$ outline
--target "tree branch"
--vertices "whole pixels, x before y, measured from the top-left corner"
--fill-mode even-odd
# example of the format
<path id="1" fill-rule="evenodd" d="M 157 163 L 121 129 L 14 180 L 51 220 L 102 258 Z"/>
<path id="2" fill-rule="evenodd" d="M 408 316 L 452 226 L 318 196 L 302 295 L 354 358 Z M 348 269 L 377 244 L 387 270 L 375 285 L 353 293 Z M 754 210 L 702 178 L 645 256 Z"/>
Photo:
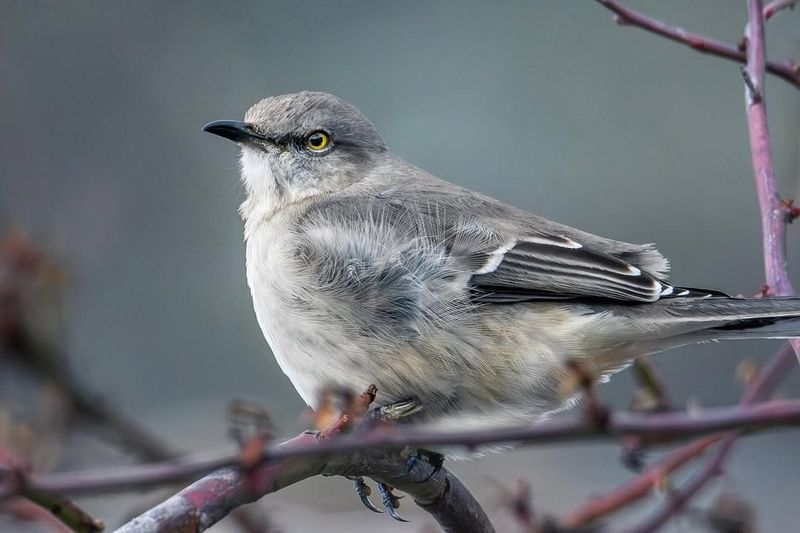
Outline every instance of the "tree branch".
<path id="1" fill-rule="evenodd" d="M 692 414 L 677 412 L 659 414 L 609 413 L 603 423 L 583 417 L 563 417 L 525 426 L 492 430 L 437 431 L 395 426 L 375 428 L 364 432 L 343 434 L 330 439 L 295 439 L 265 448 L 261 463 L 273 463 L 293 459 L 352 454 L 367 449 L 401 449 L 407 447 L 462 447 L 473 450 L 483 445 L 502 443 L 520 443 L 530 445 L 567 441 L 614 439 L 630 435 L 643 436 L 662 443 L 692 436 L 733 429 L 747 432 L 775 427 L 800 425 L 800 400 L 779 400 L 746 407 L 711 408 Z M 40 491 L 70 494 L 127 490 L 194 478 L 217 469 L 240 465 L 240 454 L 195 454 L 172 460 L 139 465 L 42 475 L 28 479 L 26 486 Z M 0 482 L 0 497 L 16 493 Z"/>
<path id="2" fill-rule="evenodd" d="M 794 9 L 795 6 L 800 0 L 774 0 L 766 5 L 763 10 L 763 15 L 765 20 L 769 20 L 778 12 L 784 9 Z"/>
<path id="3" fill-rule="evenodd" d="M 606 493 L 591 499 L 560 518 L 559 523 L 563 529 L 568 530 L 577 529 L 625 508 L 631 504 L 651 494 L 654 488 L 658 486 L 676 470 L 691 460 L 699 456 L 722 439 L 722 435 L 712 435 L 702 439 L 694 441 L 677 449 L 639 475 Z"/>
<path id="4" fill-rule="evenodd" d="M 669 518 L 682 509 L 685 504 L 704 487 L 706 483 L 721 473 L 721 468 L 740 434 L 734 432 L 718 435 L 721 441 L 714 455 L 705 466 L 692 477 L 680 490 L 672 492 L 664 505 L 633 530 L 637 533 L 643 533 L 656 530 L 664 524 Z M 752 383 L 743 396 L 740 405 L 751 405 L 759 401 L 771 391 L 779 379 L 791 368 L 795 366 L 795 356 L 794 349 L 787 343 L 782 348 L 769 362 Z"/>
<path id="5" fill-rule="evenodd" d="M 670 25 L 623 6 L 615 0 L 595 0 L 600 4 L 615 14 L 618 23 L 632 25 L 685 45 L 701 53 L 713 55 L 741 63 L 746 63 L 746 54 L 735 46 L 715 39 L 698 34 L 689 32 L 679 27 Z M 790 59 L 781 61 L 765 61 L 766 71 L 786 81 L 800 89 L 800 65 Z"/>
<path id="6" fill-rule="evenodd" d="M 632 503 L 652 494 L 653 488 L 657 486 L 673 472 L 685 464 L 701 455 L 707 450 L 725 439 L 726 434 L 715 434 L 682 446 L 651 466 L 644 472 L 607 493 L 592 499 L 563 516 L 559 522 L 565 529 L 578 528 L 587 525 L 622 509 Z M 783 377 L 796 365 L 794 352 L 791 346 L 787 343 L 768 361 L 749 384 L 741 400 L 741 405 L 750 405 L 765 398 L 772 392 Z"/>
<path id="7" fill-rule="evenodd" d="M 742 430 L 800 424 L 800 401 L 774 401 L 747 408 L 729 408 L 711 409 L 698 415 L 675 413 L 644 415 L 625 413 L 610 414 L 606 425 L 598 425 L 593 420 L 565 421 L 552 420 L 532 426 L 487 432 L 482 430 L 438 432 L 388 427 L 361 433 L 341 435 L 326 441 L 307 433 L 265 450 L 264 462 L 254 470 L 247 472 L 238 467 L 238 457 L 228 457 L 224 465 L 156 507 L 130 522 L 120 530 L 127 533 L 146 531 L 169 531 L 191 523 L 199 532 L 218 521 L 234 508 L 306 478 L 318 475 L 366 476 L 389 484 L 411 495 L 417 504 L 433 515 L 446 531 L 492 531 L 490 523 L 474 498 L 448 470 L 444 469 L 425 482 L 418 482 L 431 474 L 431 465 L 425 465 L 423 475 L 409 476 L 402 450 L 409 445 L 465 446 L 471 449 L 486 444 L 507 442 L 548 443 L 557 440 L 628 435 L 645 435 L 656 438 L 684 436 L 731 427 Z M 195 461 L 186 459 L 179 465 L 156 465 L 132 467 L 123 470 L 85 473 L 72 479 L 66 473 L 61 479 L 39 480 L 35 486 L 63 492 L 127 489 L 188 476 L 214 463 L 207 460 Z"/>
<path id="8" fill-rule="evenodd" d="M 767 119 L 766 102 L 764 92 L 766 61 L 764 26 L 765 12 L 761 0 L 748 0 L 748 23 L 745 29 L 746 55 L 746 65 L 743 69 L 747 117 L 753 168 L 756 181 L 762 222 L 763 250 L 767 283 L 771 293 L 780 296 L 795 294 L 787 273 L 786 244 L 786 228 L 789 216 L 777 190 Z M 726 435 L 711 460 L 685 484 L 683 488 L 673 493 L 664 505 L 633 530 L 636 533 L 655 531 L 677 512 L 712 479 L 721 473 L 722 467 L 740 434 L 734 432 Z M 756 401 L 759 394 L 757 390 L 745 395 L 740 404 L 748 405 Z M 800 358 L 800 339 L 792 339 L 790 343 L 796 356 Z M 788 349 L 782 351 L 782 358 L 787 357 Z"/>
<path id="9" fill-rule="evenodd" d="M 41 249 L 19 230 L 0 231 L 0 349 L 3 355 L 10 354 L 39 378 L 57 389 L 66 401 L 70 422 L 75 425 L 79 423 L 91 425 L 96 436 L 122 451 L 127 452 L 144 461 L 157 461 L 179 456 L 180 452 L 170 447 L 154 434 L 128 416 L 86 389 L 64 363 L 70 359 L 49 339 L 45 338 L 32 324 L 21 303 L 30 300 L 43 286 L 57 294 L 62 276 L 60 267 Z M 254 532 L 263 530 L 258 515 L 243 507 L 232 516 L 242 531 Z M 52 512 L 64 520 L 75 522 L 80 513 L 69 513 L 75 505 L 68 501 L 49 504 L 46 500 L 42 507 L 57 510 Z M 40 502 L 35 495 L 26 495 L 29 502 Z M 49 297 L 42 305 L 56 306 Z M 56 496 L 43 494 L 42 498 L 51 498 Z M 47 314 L 58 314 L 49 309 Z"/>
<path id="10" fill-rule="evenodd" d="M 310 434 L 303 434 L 278 446 L 284 449 L 318 449 L 318 454 L 314 456 L 301 455 L 275 464 L 261 465 L 249 471 L 232 466 L 217 470 L 194 483 L 169 499 L 122 526 L 116 533 L 166 532 L 177 531 L 202 531 L 219 521 L 237 506 L 257 500 L 263 496 L 307 478 L 319 475 L 364 476 L 386 483 L 412 496 L 416 504 L 432 515 L 445 531 L 494 532 L 493 527 L 480 505 L 460 480 L 445 468 L 434 473 L 434 467 L 425 463 L 419 463 L 410 474 L 402 451 L 374 449 L 367 447 L 349 455 L 328 455 L 325 451 L 325 442 Z"/>
<path id="11" fill-rule="evenodd" d="M 49 531 L 57 533 L 75 533 L 74 529 L 68 526 L 47 510 L 35 503 L 23 497 L 14 497 L 0 501 L 0 513 L 9 515 L 23 522 L 33 522 L 41 526 L 46 526 Z"/>
<path id="12" fill-rule="evenodd" d="M 782 201 L 777 189 L 768 126 L 764 87 L 766 62 L 765 57 L 764 22 L 760 0 L 754 2 L 750 0 L 748 4 L 749 20 L 745 31 L 747 63 L 742 72 L 745 80 L 746 109 L 753 168 L 756 183 L 761 214 L 764 259 L 766 280 L 770 294 L 785 296 L 795 294 L 787 273 L 786 242 L 786 230 L 788 219 L 786 204 Z M 799 354 L 800 343 L 793 341 L 796 350 Z"/>

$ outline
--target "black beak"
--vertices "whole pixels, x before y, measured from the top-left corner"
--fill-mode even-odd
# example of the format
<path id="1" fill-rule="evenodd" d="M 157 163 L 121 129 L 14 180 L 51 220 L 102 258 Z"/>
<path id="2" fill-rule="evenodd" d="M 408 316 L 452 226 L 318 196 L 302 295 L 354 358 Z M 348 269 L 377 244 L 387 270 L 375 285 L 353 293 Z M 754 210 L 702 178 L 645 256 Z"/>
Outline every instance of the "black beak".
<path id="1" fill-rule="evenodd" d="M 251 141 L 256 139 L 261 140 L 265 140 L 262 136 L 253 131 L 247 123 L 240 121 L 219 120 L 208 123 L 203 127 L 203 131 L 211 133 L 225 138 L 238 143 Z"/>

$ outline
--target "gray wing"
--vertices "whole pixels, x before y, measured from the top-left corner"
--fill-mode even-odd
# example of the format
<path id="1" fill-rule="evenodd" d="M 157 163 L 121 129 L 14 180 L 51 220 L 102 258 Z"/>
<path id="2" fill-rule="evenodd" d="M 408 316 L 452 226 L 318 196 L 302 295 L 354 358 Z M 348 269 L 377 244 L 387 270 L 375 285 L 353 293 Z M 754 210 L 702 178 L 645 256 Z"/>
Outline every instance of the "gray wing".
<path id="1" fill-rule="evenodd" d="M 663 280 L 667 262 L 651 245 L 636 245 L 606 239 L 546 220 L 469 191 L 457 189 L 462 194 L 453 194 L 454 186 L 428 180 L 426 191 L 393 188 L 391 194 L 332 199 L 317 205 L 306 218 L 319 224 L 349 221 L 352 235 L 361 243 L 374 240 L 379 248 L 391 241 L 395 248 L 403 243 L 415 243 L 400 253 L 393 253 L 419 278 L 420 255 L 424 254 L 427 262 L 434 258 L 434 267 L 427 263 L 425 269 L 440 268 L 452 278 L 458 278 L 472 300 L 483 303 L 510 303 L 541 300 L 604 299 L 634 303 L 655 301 L 665 297 L 710 295 L 719 293 L 674 287 Z M 360 234 L 364 229 L 379 227 L 386 235 L 379 238 Z"/>
<path id="2" fill-rule="evenodd" d="M 652 302 L 674 291 L 671 286 L 659 280 L 652 274 L 611 254 L 588 248 L 583 244 L 563 235 L 552 234 L 541 236 L 521 235 L 514 237 L 494 250 L 475 254 L 472 261 L 480 266 L 474 270 L 469 283 L 478 300 L 486 302 L 505 303 L 545 299 L 603 298 L 635 302 Z"/>

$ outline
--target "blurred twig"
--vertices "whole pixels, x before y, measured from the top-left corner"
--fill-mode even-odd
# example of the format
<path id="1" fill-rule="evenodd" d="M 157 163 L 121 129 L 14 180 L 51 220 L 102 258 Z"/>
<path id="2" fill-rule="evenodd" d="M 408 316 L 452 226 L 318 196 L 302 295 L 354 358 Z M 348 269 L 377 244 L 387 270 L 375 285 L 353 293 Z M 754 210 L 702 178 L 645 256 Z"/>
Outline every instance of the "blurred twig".
<path id="1" fill-rule="evenodd" d="M 792 204 L 781 199 L 777 191 L 767 123 L 764 89 L 765 72 L 774 73 L 800 88 L 800 69 L 794 62 L 776 63 L 767 60 L 765 54 L 764 21 L 780 9 L 794 6 L 796 1 L 776 0 L 762 9 L 761 0 L 748 0 L 748 23 L 740 49 L 671 26 L 626 8 L 612 0 L 596 0 L 616 14 L 618 22 L 637 26 L 672 40 L 686 44 L 699 51 L 746 63 L 743 73 L 746 87 L 748 124 L 750 135 L 752 158 L 762 216 L 764 258 L 767 282 L 762 292 L 771 295 L 790 295 L 794 293 L 787 274 L 786 246 L 786 225 L 796 216 Z M 662 525 L 711 479 L 718 474 L 739 434 L 732 432 L 709 437 L 684 446 L 638 477 L 601 497 L 589 502 L 563 518 L 562 524 L 573 527 L 596 520 L 642 497 L 666 475 L 679 466 L 699 455 L 712 445 L 719 444 L 714 456 L 683 488 L 673 493 L 665 505 L 636 527 L 635 532 L 653 531 Z M 748 387 L 740 405 L 751 405 L 768 394 L 793 362 L 795 353 L 800 357 L 800 341 L 796 339 L 781 349 Z"/>
<path id="2" fill-rule="evenodd" d="M 626 435 L 646 435 L 660 438 L 662 442 L 731 429 L 748 432 L 779 427 L 800 425 L 800 400 L 776 400 L 755 405 L 706 409 L 699 413 L 674 412 L 658 414 L 644 414 L 625 412 L 611 412 L 602 426 L 584 416 L 553 419 L 527 426 L 490 430 L 455 430 L 447 431 L 425 430 L 411 426 L 399 427 L 378 427 L 364 431 L 338 435 L 334 438 L 322 440 L 294 439 L 291 446 L 281 444 L 264 447 L 261 464 L 301 458 L 313 458 L 322 455 L 346 455 L 369 449 L 401 449 L 407 446 L 457 446 L 473 449 L 483 445 L 500 443 L 547 444 L 566 441 L 613 439 Z M 101 491 L 123 491 L 188 479 L 222 468 L 241 465 L 241 453 L 194 454 L 156 463 L 39 475 L 28 480 L 31 487 L 48 492 L 77 494 Z M 0 485 L 0 496 L 10 495 L 8 489 Z"/>
<path id="3" fill-rule="evenodd" d="M 784 9 L 793 9 L 800 0 L 773 0 L 764 7 L 763 12 L 764 19 L 768 20 L 774 16 L 778 12 Z"/>
<path id="4" fill-rule="evenodd" d="M 562 517 L 559 524 L 568 529 L 583 526 L 622 509 L 652 493 L 654 488 L 661 486 L 671 473 L 693 459 L 697 458 L 711 447 L 724 442 L 730 438 L 730 434 L 715 434 L 690 443 L 677 449 L 639 475 L 614 489 L 585 503 Z M 787 343 L 779 351 L 758 373 L 750 383 L 742 399 L 742 405 L 748 405 L 763 400 L 772 392 L 779 382 L 795 364 L 795 359 L 793 349 Z M 720 453 L 721 447 L 715 453 Z"/>
<path id="5" fill-rule="evenodd" d="M 73 421 L 91 425 L 94 434 L 120 450 L 130 453 L 140 460 L 149 461 L 165 460 L 180 455 L 180 451 L 173 448 L 128 416 L 87 391 L 68 368 L 66 355 L 56 348 L 51 339 L 46 339 L 32 328 L 28 314 L 41 309 L 30 310 L 31 293 L 45 285 L 54 293 L 65 278 L 64 272 L 20 230 L 13 229 L 0 234 L 0 351 L 10 355 L 44 381 L 58 390 Z M 91 527 L 90 517 L 81 517 L 80 512 L 70 501 L 56 502 L 56 494 L 43 492 L 25 495 L 30 503 L 38 503 L 75 527 Z M 250 532 L 264 531 L 262 519 L 245 509 L 239 509 L 234 518 L 242 530 Z"/>
<path id="6" fill-rule="evenodd" d="M 746 63 L 746 54 L 735 46 L 709 37 L 689 32 L 679 27 L 670 25 L 623 6 L 615 0 L 595 0 L 616 15 L 616 20 L 619 24 L 635 26 L 656 34 L 673 41 L 684 44 L 701 53 L 713 55 L 741 63 Z M 783 79 L 796 87 L 800 89 L 800 65 L 791 60 L 773 61 L 767 60 L 765 64 L 767 72 Z"/>
<path id="7" fill-rule="evenodd" d="M 747 62 L 742 72 L 745 80 L 746 107 L 753 166 L 756 181 L 761 212 L 763 240 L 763 251 L 767 284 L 777 296 L 783 296 L 795 294 L 788 277 L 786 251 L 786 232 L 788 220 L 785 205 L 778 193 L 767 121 L 766 101 L 764 91 L 766 62 L 764 24 L 764 11 L 761 0 L 748 0 L 748 21 L 745 31 L 745 38 Z M 722 467 L 739 435 L 734 432 L 725 436 L 715 454 L 706 465 L 691 478 L 680 490 L 673 492 L 667 502 L 633 530 L 639 533 L 655 531 L 680 509 L 713 478 L 721 473 Z M 772 377 L 768 371 L 763 378 L 754 382 L 741 401 L 741 405 L 751 405 L 762 395 L 761 391 Z M 773 363 L 772 370 L 786 365 L 782 360 L 787 357 L 788 349 L 783 349 Z M 800 339 L 792 339 L 790 343 L 796 356 L 800 358 Z"/>

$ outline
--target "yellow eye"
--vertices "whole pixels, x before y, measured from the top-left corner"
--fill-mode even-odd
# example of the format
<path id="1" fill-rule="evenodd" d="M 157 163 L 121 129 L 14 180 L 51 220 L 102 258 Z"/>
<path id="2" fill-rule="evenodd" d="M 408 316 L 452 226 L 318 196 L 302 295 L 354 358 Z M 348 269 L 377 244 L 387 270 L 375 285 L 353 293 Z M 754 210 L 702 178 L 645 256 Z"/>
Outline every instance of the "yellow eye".
<path id="1" fill-rule="evenodd" d="M 316 131 L 307 136 L 305 142 L 305 146 L 309 149 L 316 152 L 324 151 L 325 149 L 329 147 L 330 141 L 329 136 L 324 132 L 320 131 Z"/>

